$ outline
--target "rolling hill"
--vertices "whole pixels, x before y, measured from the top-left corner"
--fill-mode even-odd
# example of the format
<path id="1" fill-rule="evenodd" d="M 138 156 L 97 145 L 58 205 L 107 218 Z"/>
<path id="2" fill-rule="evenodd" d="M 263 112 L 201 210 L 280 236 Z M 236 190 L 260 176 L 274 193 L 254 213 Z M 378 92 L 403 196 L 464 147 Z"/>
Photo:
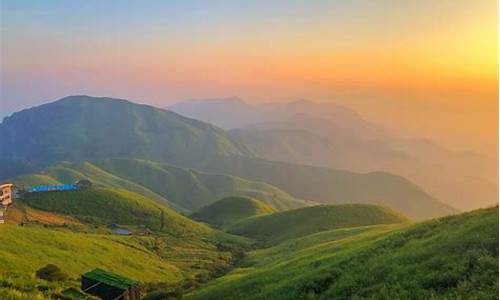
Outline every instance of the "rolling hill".
<path id="1" fill-rule="evenodd" d="M 239 99 L 230 98 L 187 101 L 170 106 L 170 109 L 183 115 L 211 123 L 226 129 L 235 141 L 246 146 L 254 155 L 265 159 L 337 169 L 344 169 L 357 172 L 384 171 L 401 175 L 411 180 L 439 199 L 452 206 L 464 211 L 493 205 L 497 202 L 498 188 L 497 162 L 498 158 L 478 153 L 459 151 L 442 146 L 439 141 L 433 141 L 417 136 L 400 133 L 400 128 L 384 128 L 377 124 L 364 119 L 355 110 L 333 103 L 319 103 L 303 100 L 280 103 L 251 104 Z"/>
<path id="2" fill-rule="evenodd" d="M 270 248 L 251 252 L 239 268 L 190 294 L 187 299 L 343 299 L 494 299 L 498 298 L 498 206 L 412 225 L 392 225 L 333 230 L 288 241 Z"/>
<path id="3" fill-rule="evenodd" d="M 101 187 L 125 189 L 142 195 L 159 203 L 177 208 L 175 205 L 160 195 L 138 184 L 124 179 L 107 172 L 88 162 L 81 163 L 59 162 L 47 167 L 39 173 L 31 173 L 12 178 L 12 182 L 19 186 L 26 186 L 50 184 L 73 183 L 79 180 L 86 179 Z"/>
<path id="4" fill-rule="evenodd" d="M 187 281 L 193 286 L 212 277 L 214 272 L 229 268 L 234 258 L 230 248 L 246 241 L 215 232 L 206 235 L 178 236 L 166 234 L 147 236 L 121 236 L 98 233 L 89 233 L 72 231 L 64 227 L 29 225 L 22 226 L 6 224 L 0 226 L 0 263 L 3 267 L 0 271 L 0 299 L 59 299 L 60 292 L 67 287 L 79 287 L 81 274 L 97 267 L 106 269 L 137 280 L 144 284 L 159 285 L 180 285 Z M 35 271 L 48 264 L 54 264 L 60 267 L 62 271 L 69 275 L 68 280 L 61 282 L 49 282 L 34 277 Z M 143 296 L 147 291 L 143 285 Z M 221 245 L 225 245 L 225 250 L 221 250 Z"/>
<path id="5" fill-rule="evenodd" d="M 8 142 L 0 144 L 0 157 L 5 160 L 28 163 L 37 166 L 44 166 L 57 161 L 89 161 L 117 157 L 139 158 L 180 164 L 194 160 L 199 161 L 206 159 L 208 155 L 249 155 L 245 147 L 232 141 L 224 131 L 212 125 L 184 117 L 172 112 L 119 99 L 90 97 L 86 96 L 70 96 L 54 102 L 23 110 L 5 118 L 0 125 L 0 135 Z"/>
<path id="6" fill-rule="evenodd" d="M 406 177 L 447 203 L 464 210 L 487 206 L 496 203 L 497 193 L 495 159 L 474 153 L 460 152 L 447 149 L 429 140 L 401 138 L 389 135 L 372 136 L 371 134 L 351 132 L 328 120 L 323 120 L 309 116 L 297 116 L 287 121 L 256 125 L 251 128 L 229 130 L 232 139 L 244 145 L 256 156 L 267 159 L 306 165 L 349 170 L 357 172 L 386 171 Z M 478 199 L 472 202 L 471 198 Z"/>
<path id="7" fill-rule="evenodd" d="M 231 196 L 246 196 L 261 199 L 276 209 L 281 210 L 302 207 L 313 203 L 297 199 L 285 192 L 271 185 L 261 182 L 256 182 L 233 176 L 206 173 L 172 166 L 167 164 L 142 160 L 124 159 L 109 159 L 92 164 L 87 162 L 83 163 L 73 163 L 65 162 L 57 163 L 47 168 L 41 173 L 28 174 L 13 178 L 12 182 L 20 186 L 25 186 L 41 184 L 66 183 L 72 183 L 81 179 L 87 179 L 101 187 L 125 189 L 145 196 L 161 204 L 170 206 L 178 211 L 185 212 L 195 211 L 204 206 L 212 203 L 221 198 Z"/>
<path id="8" fill-rule="evenodd" d="M 181 116 L 175 113 L 145 105 L 140 105 L 124 100 L 83 96 L 70 96 L 55 102 L 24 110 L 4 119 L 0 126 L 0 133 L 8 143 L 0 144 L 0 157 L 15 164 L 20 161 L 34 168 L 47 167 L 64 160 L 74 163 L 90 162 L 100 170 L 92 169 L 92 166 L 82 167 L 85 171 L 106 180 L 109 187 L 118 184 L 121 189 L 126 185 L 133 191 L 144 194 L 158 202 L 166 203 L 180 211 L 192 212 L 218 199 L 229 196 L 247 196 L 262 200 L 279 210 L 301 207 L 309 203 L 299 199 L 330 204 L 347 203 L 371 203 L 387 205 L 415 219 L 431 218 L 455 212 L 455 210 L 441 203 L 416 185 L 402 177 L 382 172 L 359 173 L 278 162 L 256 158 L 248 147 L 232 139 L 228 133 L 214 126 Z M 300 101 L 277 109 L 283 115 L 300 110 L 307 102 Z M 356 115 L 339 108 L 334 115 L 346 122 L 358 118 Z M 82 175 L 66 169 L 58 171 L 56 178 L 75 178 Z M 365 126 L 357 126 L 356 130 L 371 130 Z M 109 159 L 122 159 L 120 163 Z M 112 177 L 120 177 L 119 183 Z M 150 163 L 139 163 L 147 159 Z M 20 167 L 19 172 L 27 171 Z"/>
<path id="9" fill-rule="evenodd" d="M 22 196 L 22 202 L 37 209 L 71 216 L 83 222 L 95 225 L 106 225 L 114 223 L 122 225 L 143 225 L 155 231 L 162 231 L 174 234 L 206 234 L 211 231 L 208 227 L 187 218 L 166 207 L 162 206 L 143 196 L 129 191 L 117 189 L 88 189 L 76 191 L 59 191 L 39 193 L 27 193 Z"/>
<path id="10" fill-rule="evenodd" d="M 150 285 L 181 285 L 185 283 L 192 287 L 204 282 L 231 267 L 238 256 L 238 251 L 243 251 L 250 242 L 244 238 L 230 235 L 213 229 L 205 224 L 194 221 L 181 215 L 173 210 L 143 196 L 126 190 L 114 188 L 92 188 L 76 191 L 58 191 L 35 193 L 24 193 L 7 212 L 7 224 L 0 226 L 0 262 L 3 267 L 0 271 L 0 299 L 51 299 L 59 295 L 65 287 L 79 287 L 79 275 L 96 267 L 107 269 L 133 278 Z M 70 276 L 68 280 L 50 283 L 34 278 L 34 271 L 48 264 L 55 264 Z M 131 229 L 132 236 L 119 236 L 111 233 L 107 227 L 110 223 Z M 152 230 L 146 235 L 140 230 L 144 226 Z"/>
<path id="11" fill-rule="evenodd" d="M 324 205 L 314 206 L 248 218 L 229 227 L 228 232 L 249 237 L 263 241 L 267 244 L 276 244 L 283 241 L 323 231 L 342 228 L 354 227 L 385 224 L 393 224 L 404 223 L 410 221 L 406 217 L 388 208 L 374 205 L 362 204 L 348 204 L 344 205 Z"/>
<path id="12" fill-rule="evenodd" d="M 442 216 L 455 213 L 455 209 L 442 203 L 428 194 L 421 188 L 403 177 L 384 172 L 357 173 L 344 170 L 339 170 L 272 161 L 257 158 L 241 157 L 214 157 L 204 164 L 198 167 L 203 170 L 209 172 L 234 175 L 256 181 L 263 181 L 286 191 L 295 197 L 327 204 L 354 203 L 368 203 L 386 205 L 414 219 L 424 219 Z"/>
<path id="13" fill-rule="evenodd" d="M 146 187 L 165 197 L 177 205 L 191 211 L 195 211 L 222 198 L 230 196 L 244 196 L 256 198 L 261 200 L 278 210 L 284 210 L 306 206 L 313 202 L 306 202 L 292 196 L 286 192 L 264 182 L 248 180 L 240 177 L 214 173 L 201 172 L 196 170 L 180 168 L 166 164 L 140 160 L 113 159 L 99 162 L 96 164 L 105 170 Z"/>
<path id="14" fill-rule="evenodd" d="M 193 219 L 207 223 L 220 228 L 225 228 L 235 223 L 251 217 L 269 214 L 276 212 L 273 208 L 258 200 L 252 198 L 242 197 L 228 197 L 217 201 L 216 202 L 204 207 L 197 212 L 191 215 Z"/>

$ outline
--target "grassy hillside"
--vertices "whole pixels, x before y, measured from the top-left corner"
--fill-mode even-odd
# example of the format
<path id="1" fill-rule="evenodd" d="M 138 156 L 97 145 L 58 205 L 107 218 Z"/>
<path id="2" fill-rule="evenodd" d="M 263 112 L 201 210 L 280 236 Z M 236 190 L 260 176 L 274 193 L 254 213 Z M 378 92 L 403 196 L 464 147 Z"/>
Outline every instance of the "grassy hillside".
<path id="1" fill-rule="evenodd" d="M 152 281 L 161 279 L 170 280 L 178 279 L 182 273 L 180 269 L 167 261 L 163 261 L 151 250 L 140 244 L 151 239 L 139 236 L 134 238 L 108 235 L 75 233 L 67 230 L 49 229 L 36 226 L 24 226 L 7 225 L 0 227 L 0 262 L 4 270 L 11 270 L 16 273 L 25 273 L 30 274 L 48 263 L 56 263 L 72 276 L 77 276 L 89 268 L 101 266 L 110 270 L 115 270 L 127 276 L 131 276 L 142 281 Z"/>
<path id="2" fill-rule="evenodd" d="M 88 161 L 92 162 L 116 158 L 156 161 L 182 167 L 194 168 L 210 173 L 225 174 L 216 176 L 210 174 L 171 167 L 167 165 L 146 167 L 140 172 L 134 173 L 130 163 L 121 166 L 105 164 L 106 171 L 142 186 L 177 205 L 179 210 L 194 211 L 220 198 L 234 195 L 254 197 L 265 201 L 280 210 L 304 206 L 303 202 L 293 200 L 300 199 L 325 203 L 372 203 L 390 206 L 416 219 L 424 219 L 453 213 L 453 209 L 439 202 L 417 186 L 402 177 L 382 172 L 376 172 L 364 174 L 276 162 L 253 158 L 254 154 L 248 147 L 233 140 L 228 133 L 212 125 L 184 117 L 172 112 L 119 99 L 73 96 L 18 112 L 0 122 L 0 135 L 10 142 L 0 144 L 0 156 L 8 167 L 8 174 L 12 174 L 13 166 L 22 164 L 37 169 L 61 161 L 79 162 Z M 59 176 L 71 178 L 81 175 L 67 170 Z M 263 182 L 275 187 L 264 186 L 258 182 Z M 22 167 L 19 172 L 27 171 Z"/>
<path id="3" fill-rule="evenodd" d="M 187 218 L 143 196 L 126 190 L 109 188 L 94 188 L 78 191 L 59 191 L 40 193 L 25 193 L 7 212 L 7 224 L 0 226 L 0 299 L 49 299 L 66 287 L 79 285 L 78 276 L 84 272 L 96 267 L 107 269 L 152 285 L 183 287 L 188 289 L 226 272 L 249 246 L 252 241 L 214 230 L 206 225 Z M 63 282 L 49 283 L 34 278 L 34 271 L 47 264 L 55 264 L 71 276 Z M 109 233 L 103 225 L 114 223 L 133 229 L 134 234 L 130 236 L 120 236 Z M 153 231 L 150 235 L 141 235 L 138 226 L 146 226 Z"/>
<path id="4" fill-rule="evenodd" d="M 84 96 L 70 96 L 54 102 L 23 110 L 4 119 L 0 126 L 0 135 L 10 142 L 0 144 L 0 158 L 7 160 L 24 161 L 38 166 L 57 161 L 85 161 L 115 157 L 129 157 L 181 163 L 194 160 L 199 161 L 206 159 L 208 155 L 243 155 L 249 153 L 244 147 L 232 141 L 224 131 L 212 125 L 184 117 L 172 112 L 146 105 L 140 105 L 125 100 Z"/>
<path id="5" fill-rule="evenodd" d="M 170 235 L 138 236 L 122 236 L 102 234 L 77 233 L 61 227 L 28 225 L 22 226 L 5 224 L 0 227 L 0 299 L 49 299 L 67 287 L 79 287 L 79 276 L 83 273 L 97 267 L 106 269 L 146 283 L 177 284 L 181 281 L 191 282 L 191 286 L 204 282 L 221 270 L 228 269 L 234 259 L 230 246 L 246 242 L 214 232 L 208 235 L 178 237 Z M 70 276 L 68 280 L 61 282 L 49 282 L 35 278 L 34 271 L 50 263 L 57 265 Z M 227 245 L 224 251 L 219 248 L 221 244 Z"/>
<path id="6" fill-rule="evenodd" d="M 205 173 L 150 161 L 126 159 L 111 159 L 92 164 L 87 162 L 81 163 L 60 162 L 49 167 L 41 173 L 22 175 L 10 180 L 20 186 L 25 186 L 41 184 L 72 183 L 81 179 L 87 179 L 100 187 L 126 189 L 140 194 L 182 212 L 194 211 L 221 198 L 235 195 L 252 197 L 262 199 L 276 209 L 281 210 L 301 207 L 312 204 L 295 198 L 280 189 L 265 183 L 247 180 L 233 176 Z"/>
<path id="7" fill-rule="evenodd" d="M 95 185 L 101 187 L 126 189 L 127 190 L 138 193 L 158 202 L 165 205 L 176 207 L 166 199 L 160 195 L 136 183 L 121 178 L 103 170 L 88 162 L 81 163 L 59 162 L 45 169 L 39 173 L 35 173 L 27 174 L 12 178 L 10 181 L 19 186 L 27 186 L 49 184 L 72 183 L 82 179 L 90 180 Z"/>
<path id="8" fill-rule="evenodd" d="M 329 231 L 286 242 L 271 248 L 252 252 L 240 268 L 223 277 L 218 279 L 190 295 L 189 299 L 358 299 L 366 298 L 383 299 L 498 299 L 498 207 L 496 207 L 411 225 L 391 225 L 354 229 Z M 349 234 L 350 230 L 356 230 L 356 234 Z"/>
<path id="9" fill-rule="evenodd" d="M 212 158 L 207 164 L 199 164 L 199 168 L 208 172 L 227 174 L 238 176 L 252 180 L 266 182 L 286 191 L 295 197 L 328 204 L 351 203 L 368 203 L 385 205 L 397 210 L 414 219 L 426 219 L 450 214 L 456 212 L 456 210 L 442 203 L 431 196 L 419 187 L 403 177 L 383 172 L 360 173 L 286 163 L 246 157 L 219 157 Z"/>
<path id="10" fill-rule="evenodd" d="M 125 225 L 143 225 L 155 231 L 164 231 L 177 234 L 205 234 L 211 231 L 208 227 L 187 218 L 166 207 L 160 205 L 143 196 L 129 191 L 117 189 L 89 189 L 77 191 L 59 191 L 40 193 L 26 193 L 23 197 L 22 201 L 28 205 L 37 209 L 48 211 L 71 216 L 83 222 L 93 224 L 103 225 L 115 223 Z M 162 225 L 162 214 L 163 216 L 163 228 Z"/>
<path id="11" fill-rule="evenodd" d="M 276 212 L 273 208 L 258 200 L 252 198 L 242 197 L 228 197 L 220 200 L 203 208 L 197 212 L 191 215 L 192 218 L 218 227 L 224 228 L 229 226 L 236 222 L 241 221 L 247 218 L 262 215 L 270 214 Z"/>
<path id="12" fill-rule="evenodd" d="M 408 219 L 402 215 L 388 208 L 374 205 L 362 204 L 347 204 L 345 205 L 322 205 L 303 208 L 254 217 L 242 221 L 231 226 L 228 231 L 235 234 L 251 237 L 265 242 L 271 244 L 275 244 L 287 240 L 319 232 L 333 229 L 381 224 L 392 224 L 408 222 Z"/>
<path id="13" fill-rule="evenodd" d="M 302 207 L 308 204 L 271 185 L 261 182 L 252 181 L 233 176 L 209 173 L 176 167 L 166 164 L 142 160 L 120 159 L 109 159 L 97 163 L 98 166 L 106 171 L 141 185 L 160 194 L 176 205 L 191 211 L 195 211 L 222 198 L 230 196 L 245 196 L 260 199 L 276 209 L 281 210 Z"/>

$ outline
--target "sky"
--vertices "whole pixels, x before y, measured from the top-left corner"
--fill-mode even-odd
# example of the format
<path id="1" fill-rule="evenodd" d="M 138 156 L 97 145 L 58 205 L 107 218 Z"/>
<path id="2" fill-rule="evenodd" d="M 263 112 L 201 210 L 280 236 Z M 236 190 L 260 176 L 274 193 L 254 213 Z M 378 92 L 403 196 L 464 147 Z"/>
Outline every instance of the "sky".
<path id="1" fill-rule="evenodd" d="M 238 96 L 252 103 L 287 101 L 303 98 L 319 102 L 337 102 L 356 109 L 367 118 L 409 135 L 429 136 L 453 148 L 496 154 L 498 141 L 498 9 L 496 0 L 429 0 L 407 1 L 396 0 L 304 1 L 143 1 L 93 0 L 79 1 L 33 0 L 29 1 L 1 0 L 0 118 L 24 108 L 76 94 L 117 97 L 162 106 L 185 99 Z"/>

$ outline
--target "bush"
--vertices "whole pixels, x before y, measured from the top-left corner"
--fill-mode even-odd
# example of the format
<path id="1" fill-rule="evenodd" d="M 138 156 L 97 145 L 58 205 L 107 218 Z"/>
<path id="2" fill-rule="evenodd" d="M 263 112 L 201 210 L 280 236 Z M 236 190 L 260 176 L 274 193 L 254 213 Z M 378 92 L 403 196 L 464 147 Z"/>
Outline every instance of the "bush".
<path id="1" fill-rule="evenodd" d="M 66 273 L 62 272 L 62 271 L 58 266 L 51 264 L 49 264 L 44 267 L 43 267 L 36 271 L 36 276 L 41 279 L 43 279 L 49 281 L 61 281 L 65 280 L 68 276 Z"/>

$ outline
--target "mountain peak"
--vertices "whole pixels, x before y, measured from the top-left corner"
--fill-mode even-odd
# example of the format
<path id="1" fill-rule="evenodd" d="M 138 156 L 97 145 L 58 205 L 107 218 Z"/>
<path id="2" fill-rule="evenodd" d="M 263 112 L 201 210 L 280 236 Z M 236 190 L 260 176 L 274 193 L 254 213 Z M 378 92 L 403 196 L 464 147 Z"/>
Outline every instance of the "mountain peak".
<path id="1" fill-rule="evenodd" d="M 73 95 L 67 96 L 53 102 L 54 103 L 59 103 L 80 102 L 87 102 L 102 101 L 117 102 L 128 103 L 133 104 L 133 102 L 124 99 L 107 97 L 99 97 L 87 95 Z"/>

